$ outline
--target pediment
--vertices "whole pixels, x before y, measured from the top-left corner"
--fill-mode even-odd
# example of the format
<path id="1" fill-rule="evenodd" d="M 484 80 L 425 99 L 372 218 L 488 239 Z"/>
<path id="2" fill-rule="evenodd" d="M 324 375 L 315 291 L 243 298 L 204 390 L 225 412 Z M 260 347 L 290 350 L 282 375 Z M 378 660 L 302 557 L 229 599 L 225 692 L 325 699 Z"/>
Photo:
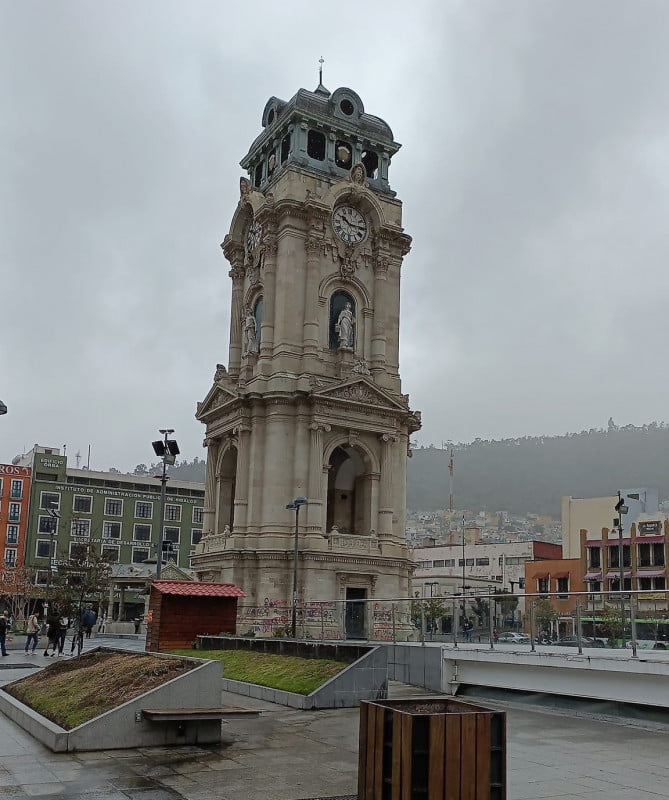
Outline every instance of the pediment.
<path id="1" fill-rule="evenodd" d="M 214 382 L 212 387 L 204 399 L 197 407 L 196 417 L 199 421 L 205 416 L 212 411 L 223 407 L 237 399 L 237 394 L 224 386 L 218 382 Z"/>
<path id="2" fill-rule="evenodd" d="M 193 581 L 194 579 L 193 575 L 188 571 L 178 566 L 175 562 L 170 560 L 169 562 L 162 567 L 161 574 L 161 579 L 166 580 L 184 580 Z"/>
<path id="3" fill-rule="evenodd" d="M 406 413 L 407 407 L 403 402 L 382 390 L 372 382 L 363 378 L 351 380 L 313 392 L 314 399 L 331 399 L 376 408 L 389 409 Z"/>

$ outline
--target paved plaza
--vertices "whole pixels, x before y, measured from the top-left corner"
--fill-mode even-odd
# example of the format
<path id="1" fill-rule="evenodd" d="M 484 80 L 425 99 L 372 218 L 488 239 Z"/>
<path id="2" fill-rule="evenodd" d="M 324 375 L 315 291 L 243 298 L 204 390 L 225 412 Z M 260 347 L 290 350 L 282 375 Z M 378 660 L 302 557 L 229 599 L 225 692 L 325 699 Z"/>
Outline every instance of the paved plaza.
<path id="1" fill-rule="evenodd" d="M 262 709 L 260 718 L 224 722 L 224 744 L 206 747 L 156 748 L 55 755 L 0 713 L 0 796 L 20 800 L 37 797 L 75 800 L 287 800 L 354 795 L 357 787 L 358 710 L 300 711 L 223 692 L 222 702 Z M 508 800 L 656 800 L 669 797 L 669 730 L 656 730 L 565 714 L 542 712 L 507 706 L 508 764 Z M 11 655 L 1 660 L 0 683 L 10 682 L 53 660 L 38 656 L 26 658 L 22 651 L 10 651 Z M 143 649 L 143 641 L 95 641 L 135 649 Z M 405 696 L 412 690 L 399 684 L 390 687 L 394 696 Z"/>

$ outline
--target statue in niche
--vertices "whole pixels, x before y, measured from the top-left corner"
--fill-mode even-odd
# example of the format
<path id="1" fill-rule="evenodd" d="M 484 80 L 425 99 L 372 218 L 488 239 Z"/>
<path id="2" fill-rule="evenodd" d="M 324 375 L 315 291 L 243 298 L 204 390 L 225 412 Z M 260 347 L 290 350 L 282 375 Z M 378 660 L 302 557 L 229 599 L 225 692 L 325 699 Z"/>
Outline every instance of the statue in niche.
<path id="1" fill-rule="evenodd" d="M 229 525 L 225 525 L 224 527 L 223 534 L 224 537 L 228 537 L 230 534 L 231 533 Z"/>
<path id="2" fill-rule="evenodd" d="M 243 355 L 254 354 L 258 352 L 257 331 L 257 326 L 255 316 L 251 313 L 250 309 L 246 309 L 243 332 L 244 342 Z"/>
<path id="3" fill-rule="evenodd" d="M 335 327 L 335 331 L 339 337 L 339 348 L 352 349 L 353 345 L 354 327 L 355 322 L 353 316 L 351 303 L 347 302 L 338 317 Z"/>

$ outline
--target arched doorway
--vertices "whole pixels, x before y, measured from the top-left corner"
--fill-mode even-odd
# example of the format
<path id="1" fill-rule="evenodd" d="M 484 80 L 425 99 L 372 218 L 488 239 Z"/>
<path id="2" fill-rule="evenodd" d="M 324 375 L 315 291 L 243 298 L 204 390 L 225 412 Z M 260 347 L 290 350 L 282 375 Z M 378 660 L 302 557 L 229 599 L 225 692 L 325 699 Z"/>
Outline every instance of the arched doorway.
<path id="1" fill-rule="evenodd" d="M 370 533 L 372 527 L 371 512 L 371 477 L 362 454 L 351 446 L 338 446 L 333 450 L 328 463 L 328 484 L 326 525 L 329 532 L 336 526 L 340 533 L 361 535 Z"/>
<path id="2" fill-rule="evenodd" d="M 234 505 L 236 486 L 236 475 L 238 450 L 233 444 L 228 449 L 221 459 L 217 476 L 218 494 L 216 521 L 216 529 L 218 533 L 222 533 L 227 525 L 232 531 L 234 518 Z"/>

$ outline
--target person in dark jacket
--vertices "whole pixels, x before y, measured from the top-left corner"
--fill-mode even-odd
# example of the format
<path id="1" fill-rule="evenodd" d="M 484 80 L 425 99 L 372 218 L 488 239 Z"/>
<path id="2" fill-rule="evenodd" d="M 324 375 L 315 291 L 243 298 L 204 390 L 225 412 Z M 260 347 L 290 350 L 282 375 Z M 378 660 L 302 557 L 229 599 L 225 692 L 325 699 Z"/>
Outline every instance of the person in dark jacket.
<path id="1" fill-rule="evenodd" d="M 6 649 L 6 636 L 8 628 L 8 621 L 7 616 L 5 611 L 0 616 L 0 647 L 2 656 L 7 656 L 9 655 Z"/>

